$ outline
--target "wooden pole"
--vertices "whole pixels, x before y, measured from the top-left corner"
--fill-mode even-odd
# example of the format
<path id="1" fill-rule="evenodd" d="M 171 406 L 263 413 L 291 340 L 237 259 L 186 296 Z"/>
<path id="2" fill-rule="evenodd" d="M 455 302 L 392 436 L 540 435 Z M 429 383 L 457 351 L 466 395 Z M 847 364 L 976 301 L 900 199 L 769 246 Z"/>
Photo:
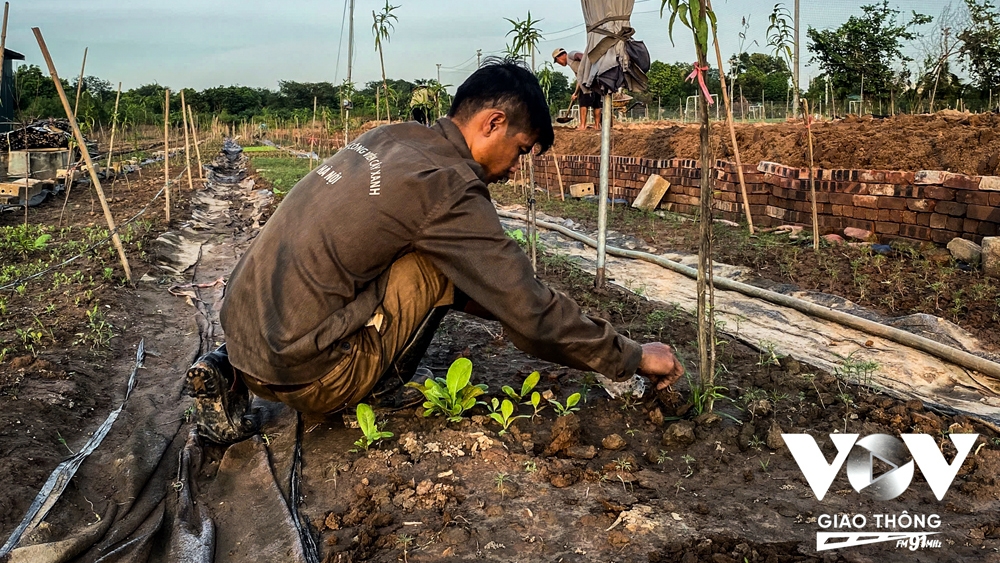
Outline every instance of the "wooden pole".
<path id="1" fill-rule="evenodd" d="M 112 242 L 118 252 L 127 280 L 131 282 L 131 272 L 126 254 L 121 242 L 111 211 L 105 198 L 103 190 L 87 148 L 82 134 L 78 126 L 75 115 L 71 110 L 69 103 L 60 81 L 56 70 L 39 28 L 36 27 L 32 29 L 43 55 L 62 103 L 66 112 L 75 137 L 79 145 L 81 153 L 86 163 L 92 181 L 100 202 L 111 233 Z"/>
<path id="2" fill-rule="evenodd" d="M 5 2 L 3 19 L 2 24 L 2 30 L 0 30 L 0 74 L 1 76 L 4 62 L 6 35 L 9 7 L 9 2 Z"/>
<path id="3" fill-rule="evenodd" d="M 85 50 L 77 87 L 75 102 L 73 110 L 74 119 L 77 114 L 80 97 L 82 89 L 83 80 L 85 69 L 87 54 L 89 48 L 85 46 Z"/>
<path id="4" fill-rule="evenodd" d="M 198 136 L 197 135 L 194 119 L 193 112 L 190 105 L 188 105 L 187 110 L 192 137 L 196 155 L 199 180 L 203 180 L 204 178 L 202 168 Z"/>
<path id="5" fill-rule="evenodd" d="M 814 250 L 819 251 L 819 234 L 818 215 L 815 186 L 814 156 L 813 153 L 813 141 L 811 127 L 811 116 L 807 98 L 801 100 L 803 106 L 805 123 L 807 131 L 809 156 L 809 174 L 812 214 Z"/>
<path id="6" fill-rule="evenodd" d="M 561 201 L 565 201 L 563 182 L 561 176 L 561 174 L 558 162 L 558 157 L 553 152 L 553 161 L 555 165 L 560 191 L 560 197 Z"/>
<path id="7" fill-rule="evenodd" d="M 599 179 L 598 226 L 598 236 L 597 259 L 595 279 L 595 288 L 601 288 L 605 287 L 606 275 L 605 269 L 607 230 L 607 211 L 609 191 L 610 159 L 611 132 L 612 122 L 612 95 L 608 93 L 603 96 L 603 109 L 601 117 L 601 149 Z"/>
<path id="8" fill-rule="evenodd" d="M 312 156 L 314 151 L 314 147 L 316 134 L 316 124 L 317 102 L 317 98 L 318 97 L 314 96 L 314 100 L 312 120 L 310 138 L 310 169 L 312 169 Z"/>
<path id="9" fill-rule="evenodd" d="M 712 25 L 713 38 L 717 60 L 719 67 L 719 73 L 723 98 L 726 106 L 727 112 L 728 124 L 730 132 L 731 142 L 733 146 L 745 215 L 748 223 L 749 231 L 751 235 L 755 234 L 751 212 L 737 139 L 735 132 L 735 127 L 733 113 L 726 83 L 725 74 L 722 69 L 723 62 L 717 36 L 715 25 Z M 712 11 L 711 2 L 707 1 L 707 9 Z"/>
<path id="10" fill-rule="evenodd" d="M 170 222 L 170 213 L 171 209 L 170 198 L 169 158 L 169 111 L 170 93 L 169 89 L 165 89 L 164 122 L 164 156 L 165 210 L 165 218 L 168 226 Z"/>
<path id="11" fill-rule="evenodd" d="M 190 168 L 190 146 L 188 128 L 188 123 L 184 93 L 184 89 L 180 89 L 180 99 L 182 118 L 182 122 L 184 129 L 185 150 L 184 148 L 186 174 L 189 186 L 189 190 L 193 192 L 193 183 L 192 174 Z"/>
<path id="12" fill-rule="evenodd" d="M 26 150 L 24 151 L 25 169 L 24 215 L 24 224 L 26 228 L 28 224 L 29 191 L 29 181 L 31 176 L 30 161 L 30 152 Z"/>
<path id="13" fill-rule="evenodd" d="M 537 271 L 537 216 L 535 193 L 534 158 L 534 150 L 525 156 L 528 163 L 529 173 L 528 200 L 529 212 L 531 219 L 531 233 L 529 241 L 533 270 Z"/>
<path id="14" fill-rule="evenodd" d="M 108 154 L 107 168 L 111 169 L 115 136 L 115 131 L 117 123 L 119 103 L 121 91 L 121 82 L 119 82 L 118 90 L 116 96 L 116 100 L 114 108 L 112 128 Z"/>

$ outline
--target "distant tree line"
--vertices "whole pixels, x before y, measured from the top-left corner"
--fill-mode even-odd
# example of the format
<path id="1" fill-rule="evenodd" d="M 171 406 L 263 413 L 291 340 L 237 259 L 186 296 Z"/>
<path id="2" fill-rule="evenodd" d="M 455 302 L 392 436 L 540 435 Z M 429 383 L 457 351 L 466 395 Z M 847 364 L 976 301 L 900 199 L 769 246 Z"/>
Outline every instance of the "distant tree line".
<path id="1" fill-rule="evenodd" d="M 384 86 L 381 80 L 368 82 L 363 89 L 355 90 L 354 85 L 313 82 L 279 81 L 277 90 L 244 86 L 220 86 L 199 90 L 184 88 L 185 100 L 197 115 L 216 116 L 223 123 L 278 120 L 298 123 L 303 126 L 312 122 L 315 99 L 317 121 L 332 126 L 339 126 L 341 118 L 341 101 L 348 93 L 352 104 L 351 118 L 359 120 L 386 119 L 385 89 L 390 93 L 389 108 L 394 121 L 410 119 L 410 99 L 415 88 L 427 87 L 433 92 L 440 92 L 440 113 L 446 114 L 450 106 L 450 98 L 442 86 L 432 79 L 418 79 L 414 81 L 387 79 Z M 17 119 L 23 122 L 50 117 L 66 117 L 50 76 L 35 65 L 21 65 L 15 71 L 15 102 Z M 122 91 L 119 106 L 119 120 L 132 125 L 162 123 L 166 87 L 158 84 L 149 84 Z M 87 76 L 83 79 L 78 116 L 82 128 L 97 127 L 111 123 L 118 86 L 96 76 Z M 552 72 L 548 93 L 553 112 L 568 104 L 572 91 L 564 74 Z M 170 108 L 172 121 L 180 119 L 180 92 L 171 88 Z M 62 79 L 62 85 L 73 104 L 78 81 Z M 430 114 L 434 117 L 438 114 L 436 103 Z"/>

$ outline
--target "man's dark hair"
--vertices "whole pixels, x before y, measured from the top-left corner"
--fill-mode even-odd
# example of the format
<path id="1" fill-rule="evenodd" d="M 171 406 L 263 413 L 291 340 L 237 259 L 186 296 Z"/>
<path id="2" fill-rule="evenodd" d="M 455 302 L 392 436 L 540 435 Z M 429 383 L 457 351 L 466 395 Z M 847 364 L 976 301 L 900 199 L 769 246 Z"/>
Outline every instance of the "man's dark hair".
<path id="1" fill-rule="evenodd" d="M 536 77 L 528 69 L 524 63 L 516 59 L 489 57 L 483 60 L 482 67 L 475 71 L 457 90 L 447 117 L 464 122 L 481 110 L 493 108 L 502 109 L 506 114 L 513 129 L 536 134 L 542 153 L 549 149 L 555 140 L 548 104 Z"/>

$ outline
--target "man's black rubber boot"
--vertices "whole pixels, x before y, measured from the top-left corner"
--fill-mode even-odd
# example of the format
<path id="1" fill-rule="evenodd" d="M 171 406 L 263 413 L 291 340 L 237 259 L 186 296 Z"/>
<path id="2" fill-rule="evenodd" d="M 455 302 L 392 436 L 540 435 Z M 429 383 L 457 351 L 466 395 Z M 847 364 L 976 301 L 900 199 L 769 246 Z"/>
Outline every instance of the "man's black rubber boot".
<path id="1" fill-rule="evenodd" d="M 433 308 L 412 336 L 389 368 L 376 384 L 371 393 L 375 402 L 382 406 L 390 408 L 404 408 L 418 404 L 423 401 L 423 395 L 415 389 L 404 387 L 408 381 L 422 382 L 433 375 L 429 369 L 419 367 L 441 322 L 451 308 L 450 306 Z"/>
<path id="2" fill-rule="evenodd" d="M 256 433 L 258 429 L 250 414 L 250 391 L 231 365 L 224 345 L 218 349 L 203 356 L 187 371 L 184 389 L 187 394 L 195 399 L 195 409 L 194 418 L 200 435 L 206 439 L 219 444 L 231 444 L 247 438 Z"/>

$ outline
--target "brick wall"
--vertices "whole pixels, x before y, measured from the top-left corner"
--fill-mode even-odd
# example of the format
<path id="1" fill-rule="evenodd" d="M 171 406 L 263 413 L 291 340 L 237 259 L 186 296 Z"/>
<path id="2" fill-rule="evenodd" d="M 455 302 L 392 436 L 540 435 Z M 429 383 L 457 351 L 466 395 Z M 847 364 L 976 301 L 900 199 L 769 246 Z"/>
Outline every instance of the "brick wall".
<path id="1" fill-rule="evenodd" d="M 816 169 L 816 191 L 819 225 L 824 234 L 852 227 L 873 231 L 883 240 L 899 238 L 920 242 L 946 243 L 956 236 L 979 242 L 983 236 L 997 236 L 1000 225 L 1000 176 L 969 176 L 940 171 L 827 170 Z M 749 201 L 755 226 L 773 226 L 784 224 L 812 225 L 808 169 L 792 168 L 768 161 L 756 165 L 743 165 Z M 660 208 L 686 214 L 694 214 L 699 204 L 700 167 L 697 161 L 689 159 L 647 159 L 631 157 L 611 157 L 611 197 L 633 201 L 650 174 L 659 174 L 672 184 L 661 203 Z M 717 160 L 714 167 L 717 216 L 737 222 L 744 220 L 738 176 L 735 163 Z M 599 156 L 559 156 L 559 168 L 565 188 L 574 183 L 599 182 Z M 536 184 L 558 195 L 559 187 L 552 155 L 535 156 Z"/>

